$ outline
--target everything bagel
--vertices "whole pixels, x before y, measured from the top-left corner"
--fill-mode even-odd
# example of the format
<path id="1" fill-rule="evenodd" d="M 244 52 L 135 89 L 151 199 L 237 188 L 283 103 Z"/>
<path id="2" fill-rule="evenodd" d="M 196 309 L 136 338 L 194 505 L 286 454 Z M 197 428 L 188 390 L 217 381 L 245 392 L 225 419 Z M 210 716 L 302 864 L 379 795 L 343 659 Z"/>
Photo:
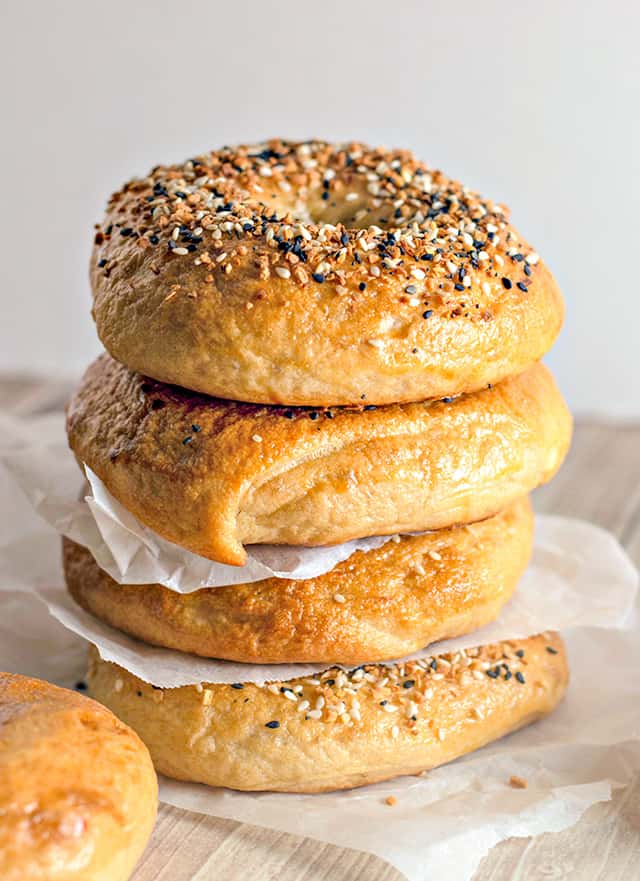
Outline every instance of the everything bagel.
<path id="1" fill-rule="evenodd" d="M 174 166 L 157 166 L 147 177 L 129 182 L 111 198 L 105 218 L 96 231 L 91 270 L 95 319 L 100 337 L 110 354 L 133 370 L 195 391 L 240 401 L 315 406 L 406 402 L 471 392 L 525 370 L 549 349 L 561 327 L 564 304 L 549 270 L 509 223 L 507 210 L 417 160 L 411 152 L 318 141 L 298 143 L 275 140 L 261 145 L 223 148 Z"/>

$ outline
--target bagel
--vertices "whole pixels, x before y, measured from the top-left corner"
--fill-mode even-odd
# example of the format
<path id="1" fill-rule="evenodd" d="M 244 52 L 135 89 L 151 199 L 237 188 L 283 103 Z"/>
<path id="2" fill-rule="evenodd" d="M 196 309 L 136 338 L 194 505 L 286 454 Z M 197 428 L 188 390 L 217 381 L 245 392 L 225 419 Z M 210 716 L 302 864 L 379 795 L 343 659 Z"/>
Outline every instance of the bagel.
<path id="1" fill-rule="evenodd" d="M 64 538 L 63 559 L 67 586 L 74 599 L 88 611 L 117 628 L 148 643 L 210 657 L 249 663 L 356 663 L 386 660 L 406 656 L 436 641 L 474 631 L 496 618 L 504 603 L 510 598 L 530 558 L 533 535 L 533 518 L 529 502 L 524 498 L 502 513 L 480 523 L 400 539 L 368 552 L 359 551 L 325 575 L 304 581 L 271 578 L 260 582 L 199 590 L 189 594 L 179 594 L 158 584 L 126 586 L 116 583 L 97 564 L 88 550 Z"/>
<path id="2" fill-rule="evenodd" d="M 242 544 L 325 545 L 364 536 L 428 530 L 481 520 L 498 512 L 555 474 L 568 448 L 571 429 L 570 415 L 547 369 L 541 363 L 500 385 L 451 400 L 355 409 L 308 410 L 267 407 L 212 399 L 146 379 L 104 354 L 89 368 L 69 406 L 67 424 L 70 444 L 79 462 L 88 464 L 122 505 L 159 535 L 200 555 L 226 563 L 242 565 L 247 557 Z"/>
<path id="3" fill-rule="evenodd" d="M 146 178 L 131 181 L 111 198 L 105 218 L 97 229 L 91 267 L 94 318 L 105 349 L 132 370 L 212 396 L 259 403 L 315 406 L 408 402 L 475 391 L 525 370 L 549 350 L 563 322 L 563 301 L 551 273 L 509 223 L 508 211 L 417 160 L 410 151 L 373 148 L 361 144 L 295 143 L 276 140 L 263 145 L 223 148 L 177 165 L 156 167 Z"/>
<path id="4" fill-rule="evenodd" d="M 259 686 L 251 683 L 211 684 L 159 690 L 112 663 L 102 661 L 92 647 L 88 679 L 91 693 L 136 730 L 149 748 L 157 771 L 173 778 L 235 789 L 316 792 L 355 787 L 432 768 L 461 756 L 538 719 L 553 710 L 564 693 L 569 676 L 562 640 L 555 634 L 545 634 L 398 665 L 373 665 L 347 672 L 333 668 L 318 676 Z"/>
<path id="5" fill-rule="evenodd" d="M 137 735 L 100 704 L 88 698 L 43 681 L 0 672 L 0 878 L 4 881 L 126 881 L 145 847 L 153 828 L 157 806 L 157 782 L 149 753 Z"/>

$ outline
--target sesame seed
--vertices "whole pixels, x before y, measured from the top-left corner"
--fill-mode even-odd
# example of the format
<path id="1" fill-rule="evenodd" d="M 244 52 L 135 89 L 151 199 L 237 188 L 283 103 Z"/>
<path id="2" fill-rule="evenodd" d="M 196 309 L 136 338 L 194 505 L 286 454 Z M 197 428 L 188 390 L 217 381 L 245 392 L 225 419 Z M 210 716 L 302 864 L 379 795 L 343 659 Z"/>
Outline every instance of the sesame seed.
<path id="1" fill-rule="evenodd" d="M 130 248 L 164 244 L 167 251 L 159 250 L 155 259 L 193 254 L 192 267 L 208 285 L 214 281 L 209 268 L 215 262 L 226 276 L 237 271 L 239 260 L 253 248 L 256 271 L 264 282 L 273 274 L 302 287 L 312 279 L 319 284 L 329 280 L 334 291 L 346 297 L 356 285 L 365 291 L 367 279 L 384 277 L 405 288 L 407 277 L 425 283 L 425 297 L 440 295 L 445 270 L 458 292 L 477 286 L 488 299 L 495 290 L 493 267 L 502 267 L 506 255 L 530 278 L 539 257 L 511 230 L 505 210 L 422 163 L 409 152 L 311 141 L 302 143 L 274 140 L 266 144 L 225 147 L 171 166 L 158 165 L 144 180 L 126 184 L 110 203 L 109 214 L 95 235 L 97 246 L 108 244 L 113 233 Z M 337 224 L 317 222 L 307 215 L 305 194 L 322 190 L 323 205 L 340 210 L 340 205 L 355 203 Z M 300 208 L 273 207 L 270 193 L 300 194 Z M 100 254 L 99 268 L 109 268 L 105 258 Z M 524 281 L 512 283 L 524 292 Z M 190 295 L 198 295 L 197 279 Z M 488 308 L 480 314 L 490 319 Z"/>
<path id="2" fill-rule="evenodd" d="M 341 604 L 346 603 L 346 599 L 343 594 L 337 593 L 333 595 L 333 599 L 336 603 Z"/>

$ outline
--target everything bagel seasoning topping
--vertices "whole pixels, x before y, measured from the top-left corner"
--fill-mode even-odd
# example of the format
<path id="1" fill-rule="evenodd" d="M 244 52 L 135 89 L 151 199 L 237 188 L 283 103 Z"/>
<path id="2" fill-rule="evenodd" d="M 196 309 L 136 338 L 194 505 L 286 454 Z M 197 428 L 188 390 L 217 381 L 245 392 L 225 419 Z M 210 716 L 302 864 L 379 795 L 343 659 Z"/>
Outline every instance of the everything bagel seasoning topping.
<path id="1" fill-rule="evenodd" d="M 319 674 L 298 681 L 274 682 L 264 684 L 232 683 L 230 688 L 244 694 L 237 699 L 249 704 L 254 698 L 243 696 L 252 689 L 265 690 L 283 702 L 275 712 L 279 719 L 268 718 L 261 724 L 270 729 L 279 728 L 293 717 L 311 723 L 317 722 L 339 724 L 351 727 L 362 722 L 362 712 L 379 713 L 391 721 L 386 730 L 392 739 L 397 739 L 402 731 L 416 734 L 419 723 L 427 726 L 434 740 L 443 741 L 447 738 L 447 729 L 435 725 L 440 701 L 461 698 L 461 689 L 471 686 L 478 690 L 469 713 L 469 720 L 482 722 L 486 717 L 483 707 L 484 687 L 495 688 L 515 677 L 520 686 L 526 682 L 523 670 L 528 665 L 523 652 L 513 640 L 500 643 L 394 664 L 366 664 L 350 670 L 332 667 Z M 201 685 L 192 687 L 199 700 L 205 707 L 213 703 L 215 685 Z M 151 694 L 163 696 L 163 690 L 137 683 L 137 697 L 152 689 Z M 559 653 L 553 646 L 545 645 L 546 651 L 553 656 Z M 122 680 L 117 680 L 114 689 L 122 689 Z M 550 634 L 544 634 L 543 638 L 550 641 Z"/>
<path id="2" fill-rule="evenodd" d="M 256 278 L 264 282 L 273 276 L 290 285 L 331 284 L 336 295 L 367 296 L 389 278 L 399 279 L 413 298 L 409 301 L 426 317 L 434 311 L 423 306 L 434 299 L 452 316 L 490 320 L 492 314 L 483 306 L 493 287 L 526 295 L 538 257 L 510 227 L 507 210 L 421 162 L 410 151 L 367 147 L 357 142 L 334 145 L 322 141 L 294 142 L 274 140 L 259 145 L 228 147 L 188 160 L 182 165 L 156 167 L 147 178 L 133 180 L 110 199 L 108 221 L 96 231 L 97 265 L 102 271 L 112 273 L 119 260 L 131 258 L 131 249 L 154 249 L 153 273 L 161 274 L 173 260 L 185 259 L 202 268 L 203 282 L 221 284 L 240 264 L 253 266 Z M 473 312 L 458 299 L 463 291 L 473 299 Z"/>

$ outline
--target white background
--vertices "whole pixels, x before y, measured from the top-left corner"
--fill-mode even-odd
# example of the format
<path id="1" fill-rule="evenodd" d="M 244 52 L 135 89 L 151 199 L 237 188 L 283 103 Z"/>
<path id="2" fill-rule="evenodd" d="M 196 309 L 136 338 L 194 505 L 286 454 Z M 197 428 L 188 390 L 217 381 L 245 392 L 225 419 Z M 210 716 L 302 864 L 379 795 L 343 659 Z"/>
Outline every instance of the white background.
<path id="1" fill-rule="evenodd" d="M 404 2 L 400 0 L 279 0 L 210 2 L 190 0 L 68 0 L 64 2 L 0 0 L 0 92 L 2 100 L 0 247 L 0 371 L 77 375 L 99 349 L 92 325 L 86 269 L 94 221 L 99 220 L 106 197 L 128 177 L 146 172 L 154 163 L 179 160 L 210 147 L 276 135 L 360 140 L 414 148 L 421 157 L 512 208 L 515 223 L 553 268 L 565 293 L 568 310 L 565 331 L 548 359 L 575 412 L 629 418 L 640 417 L 640 294 L 639 255 L 640 3 L 622 0 L 594 3 L 582 0 Z"/>

